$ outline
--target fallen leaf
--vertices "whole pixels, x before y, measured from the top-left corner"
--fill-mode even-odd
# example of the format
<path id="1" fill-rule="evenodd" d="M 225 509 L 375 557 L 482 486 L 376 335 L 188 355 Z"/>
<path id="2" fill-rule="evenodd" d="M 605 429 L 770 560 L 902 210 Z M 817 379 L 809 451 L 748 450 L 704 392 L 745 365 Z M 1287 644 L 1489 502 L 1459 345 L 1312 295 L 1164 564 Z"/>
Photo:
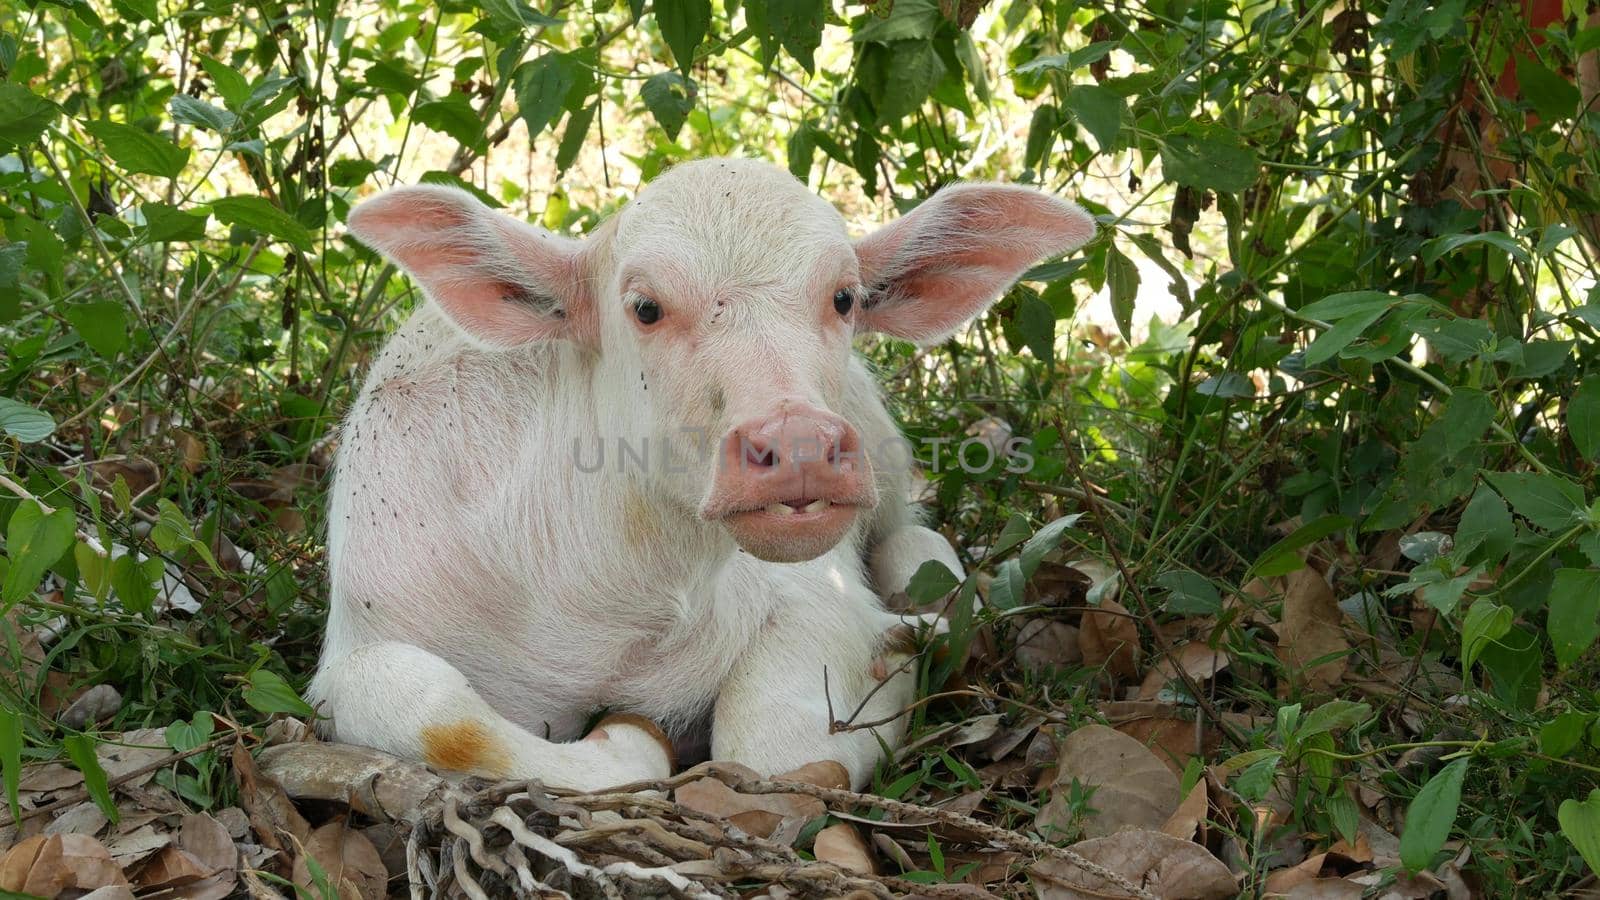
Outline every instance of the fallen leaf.
<path id="1" fill-rule="evenodd" d="M 1081 821 L 1084 834 L 1093 837 L 1105 836 L 1125 828 L 1159 829 L 1180 805 L 1178 779 L 1156 755 L 1136 740 L 1109 727 L 1093 723 L 1073 731 L 1062 741 L 1051 799 L 1037 814 L 1037 828 L 1048 836 L 1049 830 L 1066 831 L 1072 824 L 1067 805 L 1068 788 L 1074 780 L 1095 790 L 1088 803 L 1095 810 Z"/>
<path id="2" fill-rule="evenodd" d="M 145 824 L 125 833 L 120 834 L 106 841 L 108 849 L 118 864 L 125 868 L 130 868 L 173 842 L 175 836 L 169 832 L 157 831 L 155 827 L 149 824 Z"/>
<path id="3" fill-rule="evenodd" d="M 822 829 L 816 835 L 813 852 L 816 859 L 832 863 L 857 874 L 871 875 L 876 873 L 876 866 L 872 854 L 853 824 L 839 823 Z"/>
<path id="4" fill-rule="evenodd" d="M 70 729 L 77 731 L 84 730 L 88 725 L 108 720 L 120 709 L 122 702 L 121 694 L 110 684 L 100 684 L 89 688 L 71 702 L 58 718 L 61 724 Z"/>
<path id="5" fill-rule="evenodd" d="M 1083 661 L 1083 652 L 1080 646 L 1080 630 L 1072 625 L 1044 618 L 1036 618 L 1026 621 L 1015 633 L 1015 657 L 1019 665 L 1027 672 L 1034 673 L 1077 665 Z"/>
<path id="6" fill-rule="evenodd" d="M 1196 831 L 1205 822 L 1209 806 L 1209 796 L 1206 779 L 1199 778 L 1160 830 L 1164 833 L 1182 840 L 1193 839 Z"/>
<path id="7" fill-rule="evenodd" d="M 24 766 L 18 786 L 20 792 L 49 792 L 75 787 L 83 782 L 82 773 L 61 763 L 45 763 L 33 765 Z"/>
<path id="8" fill-rule="evenodd" d="M 177 839 L 177 846 L 205 867 L 210 874 L 200 882 L 186 886 L 174 895 L 185 900 L 220 900 L 231 893 L 237 880 L 238 851 L 226 827 L 210 815 L 203 813 L 188 815 L 183 818 Z"/>
<path id="9" fill-rule="evenodd" d="M 1221 737 L 1215 727 L 1200 728 L 1197 742 L 1197 723 L 1193 708 L 1155 701 L 1117 701 L 1100 705 L 1099 711 L 1112 727 L 1151 748 L 1175 775 L 1181 776 L 1190 760 L 1198 753 L 1207 758 L 1220 747 Z"/>
<path id="10" fill-rule="evenodd" d="M 1229 665 L 1230 659 L 1225 651 L 1214 649 L 1201 642 L 1189 642 L 1176 647 L 1167 654 L 1147 673 L 1139 692 L 1139 699 L 1155 699 L 1169 683 L 1181 683 L 1180 672 L 1186 673 L 1198 684 L 1204 684 Z"/>
<path id="11" fill-rule="evenodd" d="M 1107 868 L 1164 900 L 1218 900 L 1235 897 L 1239 885 L 1226 867 L 1200 845 L 1149 830 L 1130 830 L 1073 844 L 1071 849 L 1088 860 Z M 1031 867 L 1040 900 L 1097 900 L 1109 896 L 1122 896 L 1125 892 L 1113 883 L 1091 874 L 1065 859 L 1050 857 L 1035 862 Z"/>
<path id="12" fill-rule="evenodd" d="M 1298 883 L 1284 894 L 1285 900 L 1360 900 L 1365 894 L 1365 887 L 1359 883 L 1343 878 L 1314 878 Z"/>
<path id="13" fill-rule="evenodd" d="M 314 881 L 306 858 L 315 858 L 330 883 L 336 887 L 340 900 L 382 900 L 386 896 L 388 873 L 381 856 L 371 842 L 360 831 L 350 828 L 343 818 L 327 823 L 312 832 L 295 863 L 292 881 L 300 887 L 310 889 Z"/>
<path id="14" fill-rule="evenodd" d="M 107 817 L 93 801 L 86 801 L 69 808 L 47 824 L 44 828 L 44 834 L 80 834 L 95 836 L 108 822 Z"/>
<path id="15" fill-rule="evenodd" d="M 77 834 L 37 835 L 16 845 L 0 861 L 0 889 L 52 899 L 65 890 L 90 891 L 105 887 L 128 884 L 126 877 L 105 846 L 89 835 Z"/>
<path id="16" fill-rule="evenodd" d="M 1103 667 L 1111 674 L 1120 678 L 1133 678 L 1137 674 L 1140 649 L 1137 624 L 1125 608 L 1114 599 L 1104 598 L 1098 608 L 1084 612 L 1078 639 L 1084 665 L 1091 667 Z"/>
<path id="17" fill-rule="evenodd" d="M 708 776 L 679 786 L 674 793 L 674 799 L 689 809 L 728 820 L 749 834 L 759 837 L 769 837 L 786 818 L 800 817 L 808 821 L 826 813 L 825 803 L 816 798 L 799 794 L 770 794 L 748 795 L 739 793 L 716 778 Z M 760 778 L 755 771 L 738 764 L 718 762 L 718 768 L 737 772 L 746 779 Z"/>
<path id="18" fill-rule="evenodd" d="M 264 847 L 281 850 L 285 849 L 282 835 L 292 835 L 294 839 L 302 843 L 310 836 L 310 826 L 278 783 L 257 770 L 254 759 L 242 743 L 236 743 L 232 751 L 233 770 L 239 785 L 239 802 L 248 818 L 252 829 Z"/>
<path id="19" fill-rule="evenodd" d="M 1283 577 L 1283 610 L 1278 635 L 1278 654 L 1297 681 L 1313 691 L 1330 691 L 1339 683 L 1348 666 L 1348 657 L 1344 654 L 1350 647 L 1342 626 L 1342 614 L 1334 594 L 1323 575 L 1307 566 Z M 1325 659 L 1313 666 L 1312 661 Z"/>

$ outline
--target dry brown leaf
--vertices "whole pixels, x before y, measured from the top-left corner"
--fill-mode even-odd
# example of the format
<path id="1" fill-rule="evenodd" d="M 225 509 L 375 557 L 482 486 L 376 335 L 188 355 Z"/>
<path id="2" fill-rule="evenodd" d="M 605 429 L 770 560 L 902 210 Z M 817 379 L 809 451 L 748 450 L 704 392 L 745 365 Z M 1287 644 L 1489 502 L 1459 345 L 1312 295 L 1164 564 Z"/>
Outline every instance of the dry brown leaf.
<path id="1" fill-rule="evenodd" d="M 1095 790 L 1088 804 L 1096 811 L 1081 821 L 1084 834 L 1096 838 L 1129 827 L 1157 830 L 1169 819 L 1180 804 L 1179 785 L 1171 770 L 1149 749 L 1132 738 L 1104 725 L 1090 724 L 1071 733 L 1062 741 L 1051 800 L 1039 811 L 1036 821 L 1040 832 L 1048 836 L 1048 829 L 1066 830 L 1073 824 L 1066 804 L 1069 785 L 1074 781 Z"/>
<path id="2" fill-rule="evenodd" d="M 59 716 L 58 720 L 67 728 L 75 730 L 84 730 L 88 725 L 108 720 L 121 708 L 122 696 L 114 687 L 108 684 L 100 684 L 89 688 L 76 697 Z"/>
<path id="3" fill-rule="evenodd" d="M 850 779 L 848 771 L 841 763 L 833 760 L 822 760 L 806 764 L 798 768 L 774 777 L 772 780 L 798 782 L 829 789 L 848 790 L 850 786 Z"/>
<path id="4" fill-rule="evenodd" d="M 127 879 L 105 846 L 91 836 L 79 834 L 36 835 L 16 845 L 0 859 L 0 889 L 43 897 L 52 898 L 66 890 L 89 891 L 104 887 L 127 884 Z"/>
<path id="5" fill-rule="evenodd" d="M 1084 665 L 1091 667 L 1103 667 L 1111 674 L 1120 678 L 1134 678 L 1137 674 L 1140 649 L 1137 625 L 1126 609 L 1114 599 L 1104 598 L 1097 609 L 1086 611 L 1081 622 L 1079 641 Z"/>
<path id="6" fill-rule="evenodd" d="M 118 743 L 100 742 L 96 748 L 96 755 L 108 778 L 115 780 L 173 755 L 167 744 L 164 728 L 151 728 L 125 732 L 120 735 L 108 736 L 107 740 L 114 740 Z M 152 780 L 155 773 L 152 771 L 122 783 L 119 787 L 140 786 Z"/>
<path id="7" fill-rule="evenodd" d="M 1182 840 L 1190 840 L 1194 838 L 1196 830 L 1205 822 L 1209 807 L 1209 795 L 1206 779 L 1200 778 L 1180 803 L 1178 807 L 1161 828 L 1162 832 Z"/>
<path id="8" fill-rule="evenodd" d="M 1155 699 L 1168 684 L 1180 680 L 1179 672 L 1185 672 L 1198 684 L 1204 684 L 1229 665 L 1230 658 L 1226 652 L 1212 648 L 1201 642 L 1189 642 L 1174 648 L 1170 654 L 1166 654 L 1146 675 L 1139 692 L 1139 699 Z"/>
<path id="9" fill-rule="evenodd" d="M 262 845 L 272 849 L 283 850 L 285 846 L 282 835 L 291 835 L 302 844 L 310 835 L 310 825 L 298 811 L 282 787 L 274 780 L 258 772 L 254 759 L 241 742 L 234 746 L 231 755 L 235 776 L 239 784 L 239 802 L 250 822 L 252 828 Z"/>
<path id="10" fill-rule="evenodd" d="M 69 808 L 44 827 L 44 834 L 65 834 L 69 833 L 95 836 L 109 822 L 105 815 L 93 801 L 86 801 Z"/>
<path id="11" fill-rule="evenodd" d="M 1103 704 L 1098 709 L 1111 726 L 1148 747 L 1178 776 L 1182 775 L 1188 762 L 1198 753 L 1208 757 L 1220 747 L 1221 735 L 1213 726 L 1200 729 L 1197 748 L 1197 725 L 1193 709 L 1155 701 L 1117 701 Z"/>
<path id="12" fill-rule="evenodd" d="M 839 866 L 850 871 L 865 875 L 876 874 L 876 865 L 872 854 L 853 824 L 839 823 L 822 829 L 816 835 L 813 853 L 816 858 Z"/>
<path id="13" fill-rule="evenodd" d="M 175 835 L 166 831 L 159 831 L 152 825 L 146 824 L 107 840 L 107 847 L 119 865 L 128 868 L 142 861 L 157 851 L 171 844 Z"/>
<path id="14" fill-rule="evenodd" d="M 1015 634 L 1015 656 L 1019 665 L 1027 672 L 1040 672 L 1055 668 L 1063 668 L 1081 663 L 1083 659 L 1078 628 L 1068 624 L 1044 618 L 1036 618 L 1026 621 Z"/>
<path id="15" fill-rule="evenodd" d="M 82 773 L 61 763 L 46 763 L 24 766 L 18 786 L 20 792 L 48 792 L 66 789 L 82 784 L 83 780 Z"/>
<path id="16" fill-rule="evenodd" d="M 315 858 L 330 883 L 336 886 L 340 900 L 382 900 L 386 895 L 388 874 L 386 866 L 375 847 L 361 832 L 352 828 L 341 817 L 314 830 L 304 845 L 303 851 L 296 860 L 292 880 L 301 887 L 311 888 L 313 881 L 307 858 Z"/>
<path id="17" fill-rule="evenodd" d="M 1077 843 L 1070 848 L 1090 861 L 1112 870 L 1164 900 L 1218 900 L 1234 897 L 1239 889 L 1234 877 L 1222 863 L 1199 845 L 1154 831 L 1130 830 Z M 1040 900 L 1098 900 L 1107 896 L 1122 896 L 1124 892 L 1115 885 L 1085 871 L 1064 859 L 1051 857 L 1035 862 L 1031 868 Z"/>
<path id="18" fill-rule="evenodd" d="M 786 818 L 799 817 L 807 821 L 825 813 L 826 807 L 820 799 L 798 794 L 775 794 L 745 795 L 734 790 L 718 779 L 709 776 L 679 786 L 674 793 L 674 799 L 689 809 L 728 820 L 749 834 L 759 837 L 769 837 Z M 718 767 L 739 773 L 743 778 L 752 779 L 760 778 L 755 771 L 738 764 L 718 762 Z"/>
<path id="19" fill-rule="evenodd" d="M 1283 895 L 1286 900 L 1359 900 L 1365 895 L 1365 886 L 1345 878 L 1313 878 L 1296 884 Z"/>
<path id="20" fill-rule="evenodd" d="M 1268 893 L 1285 893 L 1299 885 L 1316 879 L 1320 876 L 1328 854 L 1324 852 L 1312 856 L 1296 865 L 1271 872 L 1266 879 L 1265 888 Z"/>
<path id="21" fill-rule="evenodd" d="M 1313 691 L 1330 691 L 1339 683 L 1348 666 L 1348 657 L 1343 654 L 1311 666 L 1312 661 L 1348 651 L 1350 645 L 1342 627 L 1342 614 L 1335 595 L 1324 576 L 1308 566 L 1286 575 L 1283 582 L 1283 611 L 1278 632 L 1278 654 L 1290 671 L 1292 677 Z"/>
<path id="22" fill-rule="evenodd" d="M 206 868 L 208 876 L 199 882 L 186 886 L 174 895 L 185 900 L 220 900 L 231 893 L 237 879 L 238 851 L 226 827 L 212 816 L 203 813 L 188 815 L 183 818 L 177 838 L 177 846 Z"/>
<path id="23" fill-rule="evenodd" d="M 101 887 L 82 895 L 76 900 L 134 900 L 135 896 L 129 884 L 118 884 Z"/>

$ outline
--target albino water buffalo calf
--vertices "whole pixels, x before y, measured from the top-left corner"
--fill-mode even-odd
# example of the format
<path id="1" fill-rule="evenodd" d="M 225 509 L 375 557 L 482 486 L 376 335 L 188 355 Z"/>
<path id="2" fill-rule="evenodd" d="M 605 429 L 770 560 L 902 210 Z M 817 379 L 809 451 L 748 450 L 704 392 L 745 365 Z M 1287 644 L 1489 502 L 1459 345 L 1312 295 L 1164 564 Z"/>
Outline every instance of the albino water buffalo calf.
<path id="1" fill-rule="evenodd" d="M 921 342 L 941 340 L 984 309 L 1034 261 L 1083 245 L 1096 226 L 1079 207 L 1028 189 L 986 183 L 949 186 L 894 223 L 852 241 L 839 214 L 786 172 L 764 162 L 724 159 L 674 166 L 582 242 L 557 236 L 490 210 L 466 192 L 434 186 L 393 189 L 357 207 L 350 232 L 410 274 L 429 299 L 386 344 L 347 420 L 332 490 L 329 543 L 332 595 L 325 649 L 310 691 L 334 737 L 450 769 L 590 790 L 670 774 L 673 742 L 710 730 L 710 753 L 771 775 L 822 758 L 841 762 L 860 786 L 904 724 L 830 734 L 824 669 L 837 713 L 847 714 L 873 689 L 885 632 L 901 621 L 879 604 L 929 558 L 962 571 L 948 543 L 916 522 L 905 501 L 909 463 L 888 412 L 851 338 L 873 331 Z M 898 674 L 866 704 L 861 721 L 888 718 L 911 700 L 913 678 Z M 581 741 L 587 721 L 609 712 Z"/>

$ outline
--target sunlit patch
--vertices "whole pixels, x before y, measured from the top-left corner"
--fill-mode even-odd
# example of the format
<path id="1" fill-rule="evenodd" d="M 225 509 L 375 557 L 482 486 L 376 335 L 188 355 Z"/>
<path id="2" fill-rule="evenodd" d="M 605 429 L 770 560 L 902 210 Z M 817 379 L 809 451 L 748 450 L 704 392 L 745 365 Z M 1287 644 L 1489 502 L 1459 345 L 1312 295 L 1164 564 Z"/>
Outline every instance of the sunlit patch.
<path id="1" fill-rule="evenodd" d="M 508 750 L 496 741 L 481 722 L 471 719 L 464 719 L 453 723 L 425 726 L 421 733 L 424 758 L 429 765 L 444 769 L 497 777 L 506 775 L 509 770 Z"/>

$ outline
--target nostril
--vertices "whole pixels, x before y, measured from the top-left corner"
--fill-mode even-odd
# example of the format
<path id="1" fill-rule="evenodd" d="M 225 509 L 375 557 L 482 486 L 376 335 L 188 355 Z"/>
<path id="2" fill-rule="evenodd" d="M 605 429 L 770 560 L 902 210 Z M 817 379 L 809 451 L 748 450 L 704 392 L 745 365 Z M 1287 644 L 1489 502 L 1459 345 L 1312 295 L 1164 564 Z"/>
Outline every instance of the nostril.
<path id="1" fill-rule="evenodd" d="M 747 439 L 742 442 L 744 446 L 743 461 L 746 466 L 756 468 L 770 468 L 776 466 L 778 461 L 777 455 L 771 448 L 757 445 Z"/>

